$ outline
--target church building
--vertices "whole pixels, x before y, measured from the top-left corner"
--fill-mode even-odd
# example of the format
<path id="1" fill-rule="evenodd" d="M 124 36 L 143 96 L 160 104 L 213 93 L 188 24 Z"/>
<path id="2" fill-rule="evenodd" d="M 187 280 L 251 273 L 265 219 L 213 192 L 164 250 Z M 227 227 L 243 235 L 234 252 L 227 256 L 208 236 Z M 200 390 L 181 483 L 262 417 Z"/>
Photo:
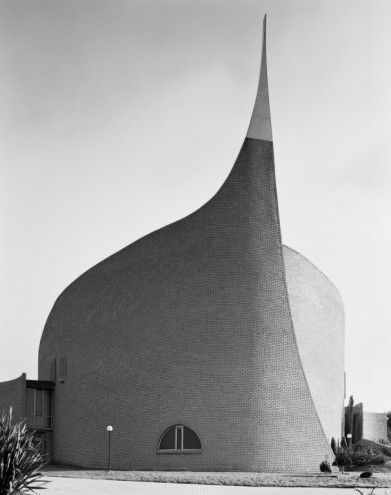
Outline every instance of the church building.
<path id="1" fill-rule="evenodd" d="M 111 468 L 123 470 L 158 470 L 284 472 L 315 471 L 327 456 L 332 461 L 331 438 L 340 439 L 344 413 L 344 312 L 341 296 L 331 281 L 305 257 L 282 243 L 277 196 L 267 72 L 265 18 L 259 86 L 247 133 L 231 172 L 216 194 L 195 212 L 140 239 L 87 270 L 60 294 L 49 315 L 40 342 L 38 380 L 27 380 L 24 374 L 15 380 L 0 384 L 0 412 L 12 405 L 15 418 L 27 418 L 27 424 L 37 431 L 54 462 L 92 468 L 108 468 L 107 426 L 111 425 Z"/>

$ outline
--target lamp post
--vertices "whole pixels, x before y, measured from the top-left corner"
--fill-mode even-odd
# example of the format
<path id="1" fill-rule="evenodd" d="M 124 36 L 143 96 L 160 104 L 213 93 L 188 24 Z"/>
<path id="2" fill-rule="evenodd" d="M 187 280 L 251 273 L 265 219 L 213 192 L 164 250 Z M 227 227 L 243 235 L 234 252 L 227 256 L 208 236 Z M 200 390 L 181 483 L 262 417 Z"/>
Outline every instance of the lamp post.
<path id="1" fill-rule="evenodd" d="M 348 453 L 350 457 L 350 452 L 351 444 L 352 434 L 350 433 L 349 432 L 346 436 L 348 440 Z"/>
<path id="2" fill-rule="evenodd" d="M 113 431 L 113 427 L 109 425 L 106 429 L 107 429 L 108 433 L 108 471 L 110 471 L 111 455 L 111 432 Z"/>

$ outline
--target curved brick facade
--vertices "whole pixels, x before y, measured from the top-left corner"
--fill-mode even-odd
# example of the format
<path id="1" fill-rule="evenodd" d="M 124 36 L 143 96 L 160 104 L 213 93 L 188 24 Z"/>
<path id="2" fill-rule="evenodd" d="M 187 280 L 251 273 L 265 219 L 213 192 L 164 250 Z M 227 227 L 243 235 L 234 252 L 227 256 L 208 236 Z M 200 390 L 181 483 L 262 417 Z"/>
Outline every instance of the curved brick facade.
<path id="1" fill-rule="evenodd" d="M 309 373 L 312 364 L 306 360 L 306 343 L 300 345 L 300 332 L 306 333 L 306 326 L 299 325 L 295 333 L 288 294 L 293 282 L 286 277 L 278 214 L 264 44 L 259 90 L 247 137 L 229 177 L 215 196 L 196 212 L 139 240 L 90 269 L 67 288 L 56 301 L 43 332 L 39 354 L 39 379 L 44 380 L 57 379 L 54 395 L 53 456 L 55 461 L 93 467 L 107 467 L 107 425 L 113 425 L 111 466 L 116 469 L 283 471 L 315 470 L 327 454 L 332 456 L 328 440 L 329 425 L 322 415 Z M 197 432 L 203 449 L 195 453 L 157 453 L 157 446 L 163 432 L 174 424 L 183 424 Z M 335 345 L 328 341 L 329 351 Z M 308 348 L 317 346 L 311 341 Z"/>
<path id="2" fill-rule="evenodd" d="M 341 437 L 342 416 L 344 411 L 344 312 L 342 299 L 337 289 L 312 263 L 294 250 L 284 246 L 283 249 L 288 291 L 293 322 L 301 361 L 316 409 L 326 436 L 330 443 L 332 436 L 336 439 Z"/>
<path id="3" fill-rule="evenodd" d="M 214 198 L 194 214 L 143 238 L 89 270 L 66 289 L 57 301 L 49 317 L 41 340 L 39 362 L 39 379 L 50 379 L 55 358 L 58 368 L 62 357 L 67 357 L 67 376 L 56 386 L 54 406 L 54 457 L 56 461 L 98 467 L 106 466 L 106 424 L 114 425 L 112 467 L 124 469 L 259 470 L 265 471 L 314 469 L 330 450 L 300 363 L 287 294 L 276 198 L 272 142 L 247 138 L 230 176 Z M 157 440 L 168 425 L 184 423 L 199 433 L 203 449 L 202 454 L 156 455 Z"/>

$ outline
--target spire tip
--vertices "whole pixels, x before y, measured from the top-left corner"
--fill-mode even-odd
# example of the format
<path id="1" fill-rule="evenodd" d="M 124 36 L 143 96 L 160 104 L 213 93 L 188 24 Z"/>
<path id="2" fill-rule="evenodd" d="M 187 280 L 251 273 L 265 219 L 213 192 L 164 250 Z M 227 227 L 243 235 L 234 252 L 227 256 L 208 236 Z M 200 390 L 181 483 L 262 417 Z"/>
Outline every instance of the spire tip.
<path id="1" fill-rule="evenodd" d="M 269 98 L 267 75 L 266 54 L 266 13 L 263 20 L 262 52 L 260 76 L 256 100 L 252 116 L 247 134 L 247 137 L 261 140 L 272 141 L 272 134 L 270 113 Z"/>

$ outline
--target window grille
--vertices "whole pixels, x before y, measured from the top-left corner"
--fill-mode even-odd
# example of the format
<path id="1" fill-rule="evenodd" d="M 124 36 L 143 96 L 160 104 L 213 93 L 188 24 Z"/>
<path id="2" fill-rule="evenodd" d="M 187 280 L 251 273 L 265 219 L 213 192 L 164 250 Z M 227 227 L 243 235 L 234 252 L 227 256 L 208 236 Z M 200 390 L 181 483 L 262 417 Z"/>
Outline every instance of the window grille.
<path id="1" fill-rule="evenodd" d="M 67 356 L 61 356 L 59 360 L 59 379 L 65 378 L 67 375 Z"/>

